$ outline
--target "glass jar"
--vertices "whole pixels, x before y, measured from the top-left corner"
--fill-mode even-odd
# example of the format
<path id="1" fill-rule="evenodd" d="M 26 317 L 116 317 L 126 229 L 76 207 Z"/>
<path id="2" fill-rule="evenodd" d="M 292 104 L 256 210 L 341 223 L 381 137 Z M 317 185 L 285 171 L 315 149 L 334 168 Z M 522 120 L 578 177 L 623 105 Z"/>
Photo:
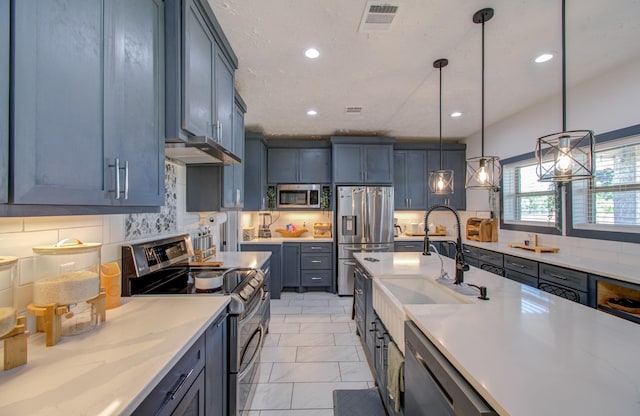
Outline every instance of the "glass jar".
<path id="1" fill-rule="evenodd" d="M 93 329 L 97 324 L 97 317 L 95 305 L 86 301 L 94 298 L 100 294 L 100 275 L 101 243 L 84 243 L 75 239 L 65 239 L 53 245 L 33 247 L 33 251 L 37 254 L 35 261 L 34 289 L 33 304 L 40 307 L 52 304 L 67 307 L 67 313 L 62 316 L 62 336 L 75 335 Z"/>
<path id="2" fill-rule="evenodd" d="M 14 300 L 14 284 L 17 274 L 17 263 L 18 259 L 16 257 L 0 256 L 0 337 L 11 331 L 15 327 L 16 319 L 16 314 Z"/>

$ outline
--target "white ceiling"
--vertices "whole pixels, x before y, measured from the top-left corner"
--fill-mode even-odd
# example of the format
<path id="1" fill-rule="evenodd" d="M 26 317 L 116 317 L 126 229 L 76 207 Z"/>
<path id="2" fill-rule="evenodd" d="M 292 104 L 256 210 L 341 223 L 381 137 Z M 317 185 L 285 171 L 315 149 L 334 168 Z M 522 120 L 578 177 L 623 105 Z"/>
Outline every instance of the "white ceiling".
<path id="1" fill-rule="evenodd" d="M 247 130 L 263 132 L 266 136 L 307 137 L 354 134 L 388 135 L 399 138 L 438 138 L 438 72 L 431 64 L 438 58 L 449 58 L 449 65 L 443 69 L 443 135 L 445 139 L 467 137 L 481 129 L 481 25 L 472 23 L 472 14 L 485 7 L 495 8 L 495 16 L 485 24 L 486 67 L 485 102 L 485 125 L 489 125 L 561 92 L 561 0 L 397 0 L 398 12 L 389 31 L 361 33 L 358 28 L 367 0 L 208 0 L 239 60 L 235 86 L 249 107 L 245 120 Z M 640 56 L 640 0 L 567 0 L 567 82 L 570 87 Z M 554 53 L 554 59 L 546 64 L 534 64 L 532 59 L 544 52 Z M 320 50 L 321 56 L 313 61 L 305 57 L 304 50 L 312 46 Z M 361 115 L 345 115 L 345 106 L 363 106 Z M 448 116 L 454 110 L 463 112 L 463 117 L 453 119 Z M 313 108 L 319 113 L 313 117 L 307 116 L 306 111 Z"/>

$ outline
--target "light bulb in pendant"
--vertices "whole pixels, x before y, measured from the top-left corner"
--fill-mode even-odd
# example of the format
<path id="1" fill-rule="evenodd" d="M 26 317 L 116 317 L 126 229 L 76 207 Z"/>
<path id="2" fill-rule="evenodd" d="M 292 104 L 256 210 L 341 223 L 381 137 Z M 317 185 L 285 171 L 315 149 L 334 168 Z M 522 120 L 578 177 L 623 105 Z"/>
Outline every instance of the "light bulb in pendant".
<path id="1" fill-rule="evenodd" d="M 444 189 L 444 182 L 442 176 L 439 176 L 438 179 L 437 184 L 437 188 L 440 192 L 441 191 Z"/>
<path id="2" fill-rule="evenodd" d="M 559 150 L 556 156 L 556 161 L 555 165 L 557 170 L 563 173 L 569 172 L 572 168 L 573 164 L 573 158 L 572 160 L 569 144 L 569 136 L 559 138 Z"/>
<path id="3" fill-rule="evenodd" d="M 486 160 L 484 159 L 480 159 L 479 165 L 479 169 L 477 173 L 477 179 L 479 183 L 484 184 L 487 182 L 488 176 L 486 165 Z"/>

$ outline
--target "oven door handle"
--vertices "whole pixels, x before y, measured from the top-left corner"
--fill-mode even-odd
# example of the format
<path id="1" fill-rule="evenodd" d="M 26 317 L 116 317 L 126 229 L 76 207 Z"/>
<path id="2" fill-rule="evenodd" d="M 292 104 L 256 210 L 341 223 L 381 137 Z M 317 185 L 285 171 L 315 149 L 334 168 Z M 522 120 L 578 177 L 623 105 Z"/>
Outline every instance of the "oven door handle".
<path id="1" fill-rule="evenodd" d="M 253 338 L 259 333 L 260 338 L 258 344 L 257 348 L 255 349 L 254 353 L 246 367 L 238 374 L 238 379 L 243 379 L 246 375 L 252 368 L 255 363 L 259 357 L 260 351 L 263 345 L 264 337 L 264 330 L 262 326 L 263 325 L 259 325 L 257 330 L 249 341 L 248 345 Z"/>

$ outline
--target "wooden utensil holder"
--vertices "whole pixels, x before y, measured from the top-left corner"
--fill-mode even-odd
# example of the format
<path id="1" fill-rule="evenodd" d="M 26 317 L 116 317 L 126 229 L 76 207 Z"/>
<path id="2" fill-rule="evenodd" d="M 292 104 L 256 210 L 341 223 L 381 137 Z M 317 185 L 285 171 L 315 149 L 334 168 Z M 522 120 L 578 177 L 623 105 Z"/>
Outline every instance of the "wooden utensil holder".
<path id="1" fill-rule="evenodd" d="M 26 316 L 19 316 L 16 320 L 16 324 L 13 330 L 0 338 L 4 343 L 4 371 L 9 370 L 27 363 L 27 343 L 28 331 L 26 331 Z"/>
<path id="2" fill-rule="evenodd" d="M 50 304 L 45 306 L 37 306 L 33 304 L 29 304 L 27 308 L 28 312 L 36 317 L 36 328 L 37 332 L 44 332 L 46 337 L 46 347 L 55 346 L 60 340 L 62 335 L 62 316 L 67 313 L 69 305 Z M 85 301 L 95 306 L 98 323 L 106 322 L 106 291 L 101 287 L 100 293 L 96 296 Z"/>

